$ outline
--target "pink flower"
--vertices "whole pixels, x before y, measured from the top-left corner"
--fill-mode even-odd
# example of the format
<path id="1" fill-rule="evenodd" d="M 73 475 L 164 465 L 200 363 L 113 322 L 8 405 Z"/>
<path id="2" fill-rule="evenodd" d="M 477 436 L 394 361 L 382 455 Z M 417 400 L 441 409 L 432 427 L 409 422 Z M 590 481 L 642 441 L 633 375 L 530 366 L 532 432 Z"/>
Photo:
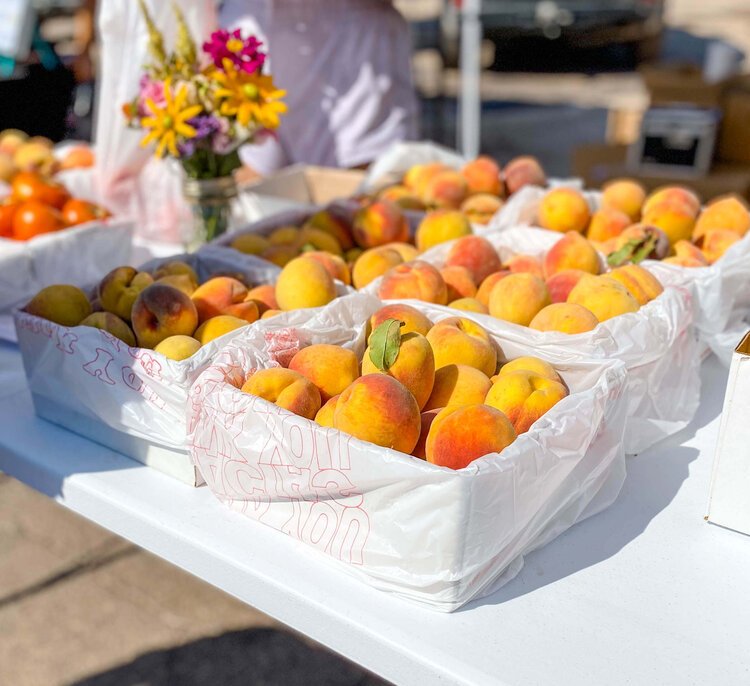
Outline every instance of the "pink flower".
<path id="1" fill-rule="evenodd" d="M 164 107 L 166 103 L 164 95 L 164 84 L 162 81 L 152 80 L 148 74 L 143 74 L 139 84 L 140 90 L 138 98 L 138 117 L 150 116 L 150 112 L 146 109 L 146 101 L 150 99 L 159 107 Z"/>
<path id="2" fill-rule="evenodd" d="M 211 34 L 211 39 L 203 44 L 203 49 L 211 58 L 217 68 L 224 70 L 223 60 L 228 59 L 240 70 L 248 73 L 261 72 L 266 57 L 265 53 L 259 51 L 262 43 L 253 36 L 243 39 L 240 30 L 236 29 L 231 33 L 225 30 L 218 30 Z"/>

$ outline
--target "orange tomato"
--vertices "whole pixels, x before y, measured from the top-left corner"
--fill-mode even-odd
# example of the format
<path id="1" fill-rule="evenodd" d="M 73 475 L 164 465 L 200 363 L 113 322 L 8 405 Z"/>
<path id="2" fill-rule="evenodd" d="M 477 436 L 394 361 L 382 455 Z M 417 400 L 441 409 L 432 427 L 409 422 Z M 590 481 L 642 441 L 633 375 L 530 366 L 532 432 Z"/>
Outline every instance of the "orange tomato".
<path id="1" fill-rule="evenodd" d="M 71 226 L 99 219 L 103 219 L 111 215 L 107 210 L 100 206 L 82 199 L 76 198 L 70 198 L 63 206 L 61 211 L 63 219 L 67 225 Z"/>
<path id="2" fill-rule="evenodd" d="M 8 199 L 0 203 L 0 237 L 10 238 L 13 237 L 13 218 L 19 203 Z"/>
<path id="3" fill-rule="evenodd" d="M 19 172 L 14 177 L 11 183 L 12 195 L 17 201 L 25 201 L 36 200 L 60 210 L 70 196 L 65 187 L 56 182 L 47 180 L 35 172 Z"/>
<path id="4" fill-rule="evenodd" d="M 84 168 L 93 166 L 95 160 L 93 151 L 89 147 L 78 146 L 70 149 L 66 156 L 61 160 L 60 169 Z"/>
<path id="5" fill-rule="evenodd" d="M 21 240 L 27 240 L 35 236 L 56 231 L 64 227 L 63 221 L 59 211 L 37 200 L 31 200 L 22 203 L 18 206 L 13 218 L 13 230 L 14 238 Z"/>

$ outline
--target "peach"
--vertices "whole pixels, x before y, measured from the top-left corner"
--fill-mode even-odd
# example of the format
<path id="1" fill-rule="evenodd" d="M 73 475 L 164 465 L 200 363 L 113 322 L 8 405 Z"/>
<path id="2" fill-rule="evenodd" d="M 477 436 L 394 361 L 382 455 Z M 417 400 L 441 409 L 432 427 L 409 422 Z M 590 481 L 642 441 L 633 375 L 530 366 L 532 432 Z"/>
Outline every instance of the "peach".
<path id="1" fill-rule="evenodd" d="M 271 244 L 267 238 L 261 235 L 252 233 L 246 233 L 236 237 L 230 244 L 232 248 L 245 254 L 256 255 L 261 255 Z"/>
<path id="2" fill-rule="evenodd" d="M 176 335 L 192 336 L 198 325 L 198 316 L 196 308 L 191 298 L 173 287 L 163 284 L 154 283 L 144 289 L 138 294 L 132 309 L 132 325 L 139 347 L 153 348 L 164 339 Z"/>
<path id="3" fill-rule="evenodd" d="M 418 260 L 392 267 L 383 277 L 378 290 L 378 296 L 383 299 L 415 299 L 442 305 L 447 304 L 447 287 L 439 271 L 432 265 L 423 261 Z"/>
<path id="4" fill-rule="evenodd" d="M 472 274 L 475 284 L 481 284 L 490 274 L 502 270 L 501 261 L 495 249 L 487 239 L 474 235 L 461 237 L 452 245 L 446 258 L 446 266 L 461 266 L 467 268 Z"/>
<path id="5" fill-rule="evenodd" d="M 390 270 L 392 268 L 403 263 L 403 259 L 397 251 L 387 247 L 383 246 L 364 251 L 356 261 L 352 269 L 352 281 L 355 288 L 361 289 Z"/>
<path id="6" fill-rule="evenodd" d="M 300 252 L 317 251 L 322 251 L 342 257 L 343 251 L 337 239 L 331 233 L 306 225 L 299 231 L 297 242 L 294 244 Z"/>
<path id="7" fill-rule="evenodd" d="M 284 267 L 293 259 L 298 256 L 299 252 L 298 248 L 292 245 L 278 244 L 280 245 L 271 245 L 263 251 L 260 255 L 263 259 L 267 260 L 280 267 Z"/>
<path id="8" fill-rule="evenodd" d="M 420 410 L 412 393 L 402 384 L 394 378 L 385 374 L 369 374 L 361 377 L 348 386 L 339 397 L 334 414 L 334 427 L 359 439 L 409 454 L 417 444 L 421 429 Z"/>
<path id="9" fill-rule="evenodd" d="M 708 262 L 703 258 L 702 260 L 687 256 L 678 256 L 674 256 L 668 257 L 661 261 L 664 264 L 670 264 L 687 268 L 695 268 L 708 266 Z"/>
<path id="10" fill-rule="evenodd" d="M 319 392 L 315 385 L 302 375 L 292 370 L 283 368 L 270 368 L 258 370 L 247 379 L 240 390 L 244 392 L 261 398 L 300 416 L 313 420 L 321 407 L 321 400 Z"/>
<path id="11" fill-rule="evenodd" d="M 581 305 L 565 302 L 557 302 L 549 305 L 540 310 L 529 324 L 530 328 L 541 331 L 554 331 L 569 334 L 575 334 L 593 330 L 599 323 L 594 314 L 589 310 Z"/>
<path id="12" fill-rule="evenodd" d="M 550 300 L 552 304 L 566 302 L 570 292 L 586 272 L 576 269 L 566 269 L 558 272 L 546 280 L 546 285 L 550 294 Z"/>
<path id="13" fill-rule="evenodd" d="M 593 213 L 587 232 L 587 238 L 591 241 L 604 242 L 618 236 L 628 227 L 633 223 L 630 217 L 619 210 L 612 207 L 604 207 Z"/>
<path id="14" fill-rule="evenodd" d="M 490 296 L 493 289 L 498 282 L 512 273 L 507 270 L 501 270 L 488 275 L 481 283 L 476 294 L 476 299 L 482 304 L 489 309 Z"/>
<path id="15" fill-rule="evenodd" d="M 342 257 L 328 252 L 320 251 L 308 251 L 303 253 L 304 257 L 315 260 L 325 267 L 331 277 L 340 281 L 347 285 L 351 285 L 351 276 L 349 268 L 347 264 Z"/>
<path id="16" fill-rule="evenodd" d="M 373 331 L 384 322 L 389 319 L 394 319 L 404 323 L 400 330 L 402 335 L 408 333 L 418 333 L 425 336 L 434 324 L 421 312 L 415 308 L 409 305 L 399 303 L 395 303 L 382 307 L 371 316 L 368 325 L 369 332 Z"/>
<path id="17" fill-rule="evenodd" d="M 377 201 L 367 206 L 362 208 L 355 215 L 352 229 L 355 241 L 361 247 L 365 249 L 379 246 L 394 242 L 409 242 L 409 226 L 406 218 L 398 207 L 391 203 L 383 201 Z"/>
<path id="18" fill-rule="evenodd" d="M 597 274 L 602 270 L 598 254 L 589 241 L 579 233 L 570 230 L 547 252 L 544 259 L 544 272 L 547 278 L 551 277 L 557 272 L 574 269 L 593 274 Z"/>
<path id="19" fill-rule="evenodd" d="M 168 276 L 182 276 L 186 277 L 197 287 L 199 280 L 195 270 L 188 264 L 182 261 L 175 260 L 161 264 L 158 268 L 153 271 L 152 276 L 155 281 Z"/>
<path id="20" fill-rule="evenodd" d="M 590 222 L 590 211 L 588 203 L 580 191 L 566 187 L 558 187 L 547 192 L 541 201 L 538 210 L 539 225 L 543 228 L 564 233 L 569 231 L 584 232 Z"/>
<path id="21" fill-rule="evenodd" d="M 428 212 L 418 226 L 415 237 L 417 249 L 421 252 L 428 250 L 436 245 L 472 234 L 472 228 L 467 218 L 459 211 L 443 209 Z"/>
<path id="22" fill-rule="evenodd" d="M 299 243 L 300 229 L 295 226 L 280 226 L 272 231 L 268 236 L 268 240 L 271 245 L 298 245 Z"/>
<path id="23" fill-rule="evenodd" d="M 322 406 L 315 416 L 314 421 L 323 427 L 334 428 L 334 416 L 339 397 L 339 395 L 335 395 L 327 400 Z"/>
<path id="24" fill-rule="evenodd" d="M 750 229 L 750 213 L 744 201 L 736 196 L 730 195 L 712 200 L 699 216 L 694 229 L 693 236 L 694 241 L 700 238 L 708 231 L 718 229 L 732 231 L 742 238 Z"/>
<path id="25" fill-rule="evenodd" d="M 132 267 L 124 266 L 113 269 L 101 281 L 98 288 L 98 296 L 103 309 L 116 315 L 126 321 L 130 321 L 134 303 L 140 293 L 154 281 L 152 276 L 145 272 L 139 272 Z"/>
<path id="26" fill-rule="evenodd" d="M 421 425 L 420 436 L 416 445 L 411 454 L 420 459 L 426 459 L 426 442 L 433 420 L 443 408 L 429 410 L 421 412 Z"/>
<path id="27" fill-rule="evenodd" d="M 622 284 L 615 280 L 604 276 L 585 275 L 574 288 L 569 295 L 568 302 L 580 305 L 591 311 L 600 323 L 619 315 L 637 311 L 639 307 L 638 302 Z"/>
<path id="28" fill-rule="evenodd" d="M 508 259 L 502 267 L 508 270 L 512 273 L 526 273 L 533 274 L 541 278 L 544 278 L 542 265 L 538 259 L 531 255 L 515 255 Z"/>
<path id="29" fill-rule="evenodd" d="M 614 241 L 611 252 L 619 252 L 627 248 L 628 254 L 623 256 L 623 261 L 629 261 L 631 257 L 637 256 L 641 259 L 662 259 L 667 256 L 670 250 L 670 241 L 665 232 L 656 227 L 643 224 L 635 224 L 623 231 Z M 644 255 L 639 255 L 648 245 L 652 246 L 650 252 Z"/>
<path id="30" fill-rule="evenodd" d="M 674 252 L 676 257 L 687 260 L 691 262 L 697 261 L 703 266 L 708 265 L 708 260 L 700 248 L 689 241 L 685 240 L 680 240 L 673 247 Z"/>
<path id="31" fill-rule="evenodd" d="M 513 159 L 507 163 L 503 170 L 503 176 L 508 196 L 512 195 L 526 185 L 546 186 L 547 182 L 545 173 L 541 165 L 536 158 L 528 156 L 521 156 Z"/>
<path id="32" fill-rule="evenodd" d="M 495 214 L 503 207 L 503 201 L 498 196 L 483 193 L 469 196 L 460 206 L 460 210 L 472 224 L 487 225 Z"/>
<path id="33" fill-rule="evenodd" d="M 13 156 L 18 149 L 28 140 L 28 135 L 24 132 L 17 129 L 5 129 L 0 134 L 0 152 L 7 155 Z"/>
<path id="34" fill-rule="evenodd" d="M 166 284 L 178 289 L 190 297 L 193 294 L 197 287 L 196 283 L 188 274 L 170 274 L 157 279 L 155 282 Z"/>
<path id="35" fill-rule="evenodd" d="M 342 218 L 334 214 L 329 210 L 320 210 L 311 216 L 304 224 L 302 228 L 312 228 L 326 233 L 333 237 L 342 250 L 346 251 L 354 247 L 354 242 L 351 230 L 347 222 Z"/>
<path id="36" fill-rule="evenodd" d="M 423 203 L 415 193 L 410 189 L 403 185 L 394 185 L 386 188 L 379 192 L 377 198 L 381 200 L 392 203 L 404 210 L 424 211 L 425 208 Z"/>
<path id="37" fill-rule="evenodd" d="M 685 187 L 677 186 L 666 186 L 654 190 L 645 200 L 643 204 L 641 213 L 643 217 L 650 212 L 653 207 L 664 202 L 686 205 L 691 215 L 695 218 L 700 211 L 701 205 L 700 198 L 693 192 Z"/>
<path id="38" fill-rule="evenodd" d="M 449 169 L 444 163 L 437 162 L 421 164 L 412 166 L 406 173 L 403 179 L 403 185 L 415 192 L 416 196 L 421 196 L 424 192 L 425 187 L 432 177 Z"/>
<path id="39" fill-rule="evenodd" d="M 449 209 L 458 210 L 468 194 L 468 186 L 460 172 L 448 169 L 434 175 L 424 184 L 421 198 L 428 208 Z"/>
<path id="40" fill-rule="evenodd" d="M 433 389 L 423 409 L 428 410 L 455 405 L 481 404 L 491 386 L 490 378 L 483 372 L 471 366 L 462 364 L 448 364 L 435 371 Z"/>
<path id="41" fill-rule="evenodd" d="M 509 361 L 502 365 L 497 375 L 491 380 L 494 382 L 498 376 L 511 373 L 517 371 L 524 371 L 531 372 L 539 376 L 545 377 L 555 381 L 562 382 L 560 377 L 552 365 L 539 358 L 532 356 L 523 356 Z"/>
<path id="42" fill-rule="evenodd" d="M 482 303 L 474 297 L 467 297 L 465 298 L 460 298 L 449 303 L 449 307 L 456 309 L 483 314 L 489 314 L 489 310 L 487 306 Z"/>
<path id="43" fill-rule="evenodd" d="M 296 258 L 287 264 L 281 272 L 276 283 L 275 292 L 277 302 L 281 310 L 290 310 L 323 306 L 332 301 L 336 296 L 336 290 L 334 282 L 327 270 L 318 262 L 303 256 Z"/>
<path id="44" fill-rule="evenodd" d="M 252 301 L 256 304 L 258 311 L 261 315 L 271 309 L 278 309 L 278 305 L 276 301 L 275 292 L 275 287 L 270 284 L 266 284 L 257 286 L 249 290 L 244 301 Z"/>
<path id="45" fill-rule="evenodd" d="M 471 298 L 476 294 L 477 288 L 468 269 L 460 266 L 449 266 L 439 270 L 446 284 L 448 293 L 448 301 L 453 301 L 462 298 Z"/>
<path id="46" fill-rule="evenodd" d="M 432 421 L 426 443 L 426 459 L 430 463 L 456 470 L 464 468 L 477 459 L 486 455 L 500 452 L 516 439 L 516 433 L 510 421 L 501 411 L 483 404 L 445 407 Z"/>
<path id="47" fill-rule="evenodd" d="M 92 307 L 85 293 L 80 289 L 71 285 L 51 285 L 40 290 L 25 307 L 25 311 L 31 314 L 48 320 L 63 326 L 72 327 L 78 325 L 92 313 Z"/>
<path id="48" fill-rule="evenodd" d="M 347 262 L 351 269 L 358 258 L 362 255 L 364 251 L 360 247 L 356 247 L 346 251 L 344 256 Z"/>
<path id="49" fill-rule="evenodd" d="M 710 229 L 703 234 L 701 238 L 701 249 L 710 265 L 722 257 L 727 250 L 735 243 L 742 239 L 735 231 L 724 229 Z"/>
<path id="50" fill-rule="evenodd" d="M 495 285 L 490 294 L 489 305 L 490 314 L 497 318 L 523 326 L 527 326 L 541 309 L 550 304 L 549 293 L 544 281 L 537 276 L 526 273 L 510 274 Z"/>
<path id="51" fill-rule="evenodd" d="M 269 319 L 278 315 L 283 314 L 283 311 L 278 309 L 268 309 L 261 315 L 261 319 Z"/>
<path id="52" fill-rule="evenodd" d="M 661 229 L 666 235 L 672 245 L 680 240 L 689 240 L 696 224 L 695 217 L 690 207 L 685 203 L 667 200 L 657 203 L 653 203 L 648 206 L 648 210 L 644 210 L 643 223 Z"/>
<path id="53" fill-rule="evenodd" d="M 502 412 L 511 422 L 517 434 L 525 433 L 535 422 L 568 394 L 565 386 L 558 381 L 536 374 L 531 371 L 519 370 L 497 376 L 485 399 L 486 404 Z"/>
<path id="54" fill-rule="evenodd" d="M 197 288 L 191 296 L 201 323 L 212 317 L 225 313 L 230 306 L 241 303 L 245 300 L 248 290 L 245 285 L 235 278 L 224 276 L 219 276 L 210 279 Z M 257 307 L 255 305 L 255 317 L 252 321 L 258 318 Z"/>
<path id="55" fill-rule="evenodd" d="M 194 332 L 193 336 L 201 345 L 205 345 L 211 341 L 237 329 L 244 327 L 248 324 L 247 320 L 231 315 L 225 314 L 212 317 L 204 321 Z"/>
<path id="56" fill-rule="evenodd" d="M 80 322 L 80 326 L 88 326 L 102 330 L 105 330 L 131 347 L 135 347 L 136 343 L 135 336 L 127 323 L 120 318 L 113 314 L 108 312 L 94 312 Z"/>
<path id="57" fill-rule="evenodd" d="M 645 188 L 639 183 L 631 179 L 624 178 L 612 180 L 603 186 L 601 208 L 605 210 L 613 210 L 627 216 L 631 223 L 637 222 L 641 215 L 641 211 L 646 198 Z"/>
<path id="58" fill-rule="evenodd" d="M 174 335 L 166 338 L 154 347 L 154 351 L 159 353 L 170 359 L 177 361 L 181 361 L 187 359 L 197 352 L 201 347 L 201 343 L 191 336 L 179 335 Z"/>
<path id="59" fill-rule="evenodd" d="M 409 243 L 397 242 L 387 244 L 383 247 L 396 251 L 401 257 L 404 262 L 412 261 L 418 258 L 419 252 L 415 246 Z"/>
<path id="60" fill-rule="evenodd" d="M 629 264 L 614 269 L 606 274 L 607 277 L 615 280 L 622 284 L 641 306 L 651 301 L 663 292 L 663 287 L 659 281 L 653 274 L 637 264 Z"/>
<path id="61" fill-rule="evenodd" d="M 503 192 L 501 177 L 501 170 L 495 161 L 489 157 L 485 156 L 481 156 L 476 159 L 465 164 L 461 171 L 461 173 L 466 183 L 468 196 L 483 193 L 497 196 L 501 196 Z"/>
<path id="62" fill-rule="evenodd" d="M 339 394 L 359 376 L 359 364 L 357 357 L 353 351 L 336 345 L 326 344 L 315 344 L 306 347 L 296 353 L 287 367 L 301 374 L 310 380 L 318 388 L 322 401 L 326 402 L 331 398 Z"/>
<path id="63" fill-rule="evenodd" d="M 469 319 L 458 317 L 450 317 L 437 322 L 427 334 L 427 338 L 433 349 L 435 361 L 435 368 L 439 369 L 450 364 L 462 364 L 473 367 L 481 371 L 489 377 L 494 374 L 497 364 L 497 350 L 491 338 L 482 326 Z"/>

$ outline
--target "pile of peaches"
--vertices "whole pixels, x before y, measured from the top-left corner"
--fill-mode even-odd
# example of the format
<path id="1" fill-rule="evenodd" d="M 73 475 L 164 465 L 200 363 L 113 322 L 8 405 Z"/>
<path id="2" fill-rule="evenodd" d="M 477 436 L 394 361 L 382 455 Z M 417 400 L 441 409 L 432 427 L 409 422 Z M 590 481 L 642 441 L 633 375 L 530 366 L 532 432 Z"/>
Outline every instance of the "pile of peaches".
<path id="1" fill-rule="evenodd" d="M 613 266 L 645 259 L 655 259 L 685 267 L 699 267 L 713 264 L 750 230 L 750 213 L 743 200 L 732 195 L 716 198 L 703 207 L 699 198 L 689 189 L 678 186 L 664 187 L 648 195 L 640 184 L 633 180 L 619 179 L 604 185 L 600 209 L 592 213 L 583 195 L 575 189 L 561 187 L 548 191 L 541 200 L 538 210 L 538 224 L 543 228 L 562 232 L 573 231 L 586 235 Z"/>
<path id="2" fill-rule="evenodd" d="M 46 137 L 38 136 L 30 137 L 24 132 L 14 129 L 6 129 L 0 133 L 0 181 L 9 182 L 17 172 L 34 171 L 46 176 L 51 176 L 58 172 L 71 169 L 92 167 L 94 163 L 94 153 L 88 145 L 78 145 L 71 147 L 63 157 L 58 160 L 54 153 L 54 143 Z"/>
<path id="3" fill-rule="evenodd" d="M 287 366 L 262 369 L 248 375 L 240 390 L 260 397 L 298 415 L 382 447 L 391 448 L 441 466 L 459 470 L 481 456 L 502 451 L 568 393 L 566 385 L 552 366 L 538 358 L 524 357 L 499 364 L 501 352 L 482 326 L 466 318 L 450 317 L 434 323 L 417 309 L 406 304 L 392 304 L 382 307 L 367 321 L 368 345 L 361 360 L 348 348 L 327 344 L 313 344 L 297 352 Z"/>

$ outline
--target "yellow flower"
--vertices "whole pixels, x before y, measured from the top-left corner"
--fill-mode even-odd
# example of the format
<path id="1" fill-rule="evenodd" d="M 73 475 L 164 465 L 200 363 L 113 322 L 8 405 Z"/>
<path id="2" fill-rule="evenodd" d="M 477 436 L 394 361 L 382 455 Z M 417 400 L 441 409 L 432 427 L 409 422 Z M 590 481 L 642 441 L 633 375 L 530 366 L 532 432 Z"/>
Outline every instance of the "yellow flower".
<path id="1" fill-rule="evenodd" d="M 153 116 L 141 118 L 142 127 L 149 129 L 149 133 L 141 140 L 141 146 L 145 146 L 153 142 L 158 141 L 155 153 L 157 157 L 163 157 L 166 149 L 175 157 L 179 157 L 177 146 L 177 135 L 187 138 L 195 137 L 197 131 L 185 122 L 199 114 L 203 108 L 199 105 L 185 107 L 185 101 L 188 95 L 186 86 L 182 84 L 176 94 L 172 95 L 171 84 L 171 79 L 167 78 L 164 83 L 163 92 L 165 101 L 163 106 L 158 105 L 150 98 L 146 99 L 146 104 Z"/>
<path id="2" fill-rule="evenodd" d="M 245 127 L 252 121 L 265 128 L 274 129 L 280 125 L 279 115 L 287 111 L 286 104 L 279 100 L 286 95 L 286 91 L 276 89 L 271 76 L 255 73 L 251 74 L 237 70 L 229 59 L 223 59 L 224 71 L 216 70 L 212 72 L 212 77 L 220 86 L 215 92 L 215 96 L 220 102 L 219 111 L 221 115 L 235 117 L 240 124 Z"/>

